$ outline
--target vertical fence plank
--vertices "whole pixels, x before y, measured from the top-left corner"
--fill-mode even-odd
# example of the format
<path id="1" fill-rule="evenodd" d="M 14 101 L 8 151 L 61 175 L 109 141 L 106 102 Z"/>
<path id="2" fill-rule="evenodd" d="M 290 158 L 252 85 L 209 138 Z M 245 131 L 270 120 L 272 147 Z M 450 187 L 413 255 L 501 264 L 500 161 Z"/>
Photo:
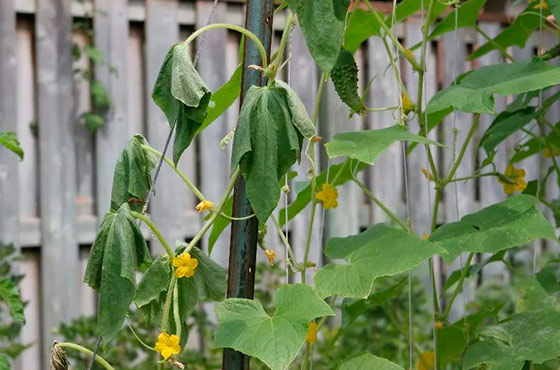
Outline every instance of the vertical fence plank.
<path id="1" fill-rule="evenodd" d="M 46 364 L 41 354 L 41 324 L 42 320 L 41 287 L 42 276 L 41 275 L 41 258 L 39 249 L 24 249 L 22 252 L 22 260 L 21 265 L 24 276 L 20 284 L 22 301 L 27 302 L 25 309 L 26 324 L 22 327 L 21 338 L 22 343 L 35 343 L 32 346 L 24 351 L 19 360 L 16 369 L 25 370 L 42 370 L 42 364 Z"/>
<path id="2" fill-rule="evenodd" d="M 164 115 L 151 98 L 152 88 L 155 82 L 162 62 L 169 49 L 179 39 L 179 27 L 176 20 L 177 2 L 165 0 L 150 0 L 146 2 L 147 16 L 145 25 L 146 43 L 146 69 L 147 73 L 146 84 L 146 90 L 148 110 L 147 132 L 149 141 L 151 145 L 161 151 L 169 132 L 170 127 Z M 155 196 L 150 206 L 150 213 L 155 223 L 161 230 L 166 239 L 173 245 L 176 239 L 183 239 L 182 229 L 185 223 L 182 205 L 186 190 L 183 184 L 168 166 L 163 165 L 155 190 Z M 186 153 L 184 153 L 181 161 L 185 160 Z"/>
<path id="3" fill-rule="evenodd" d="M 199 181 L 201 190 L 206 197 L 217 203 L 221 198 L 229 179 L 229 158 L 226 152 L 219 149 L 219 144 L 221 140 L 227 133 L 226 115 L 222 115 L 201 133 L 198 139 L 200 168 L 199 173 Z M 200 50 L 197 68 L 200 74 L 211 91 L 215 91 L 228 80 L 227 71 L 226 48 L 227 30 L 213 30 L 206 33 L 197 39 L 197 49 Z M 196 15 L 196 30 L 206 26 L 214 2 L 197 1 L 195 5 Z M 229 232 L 224 232 L 218 240 L 219 246 L 214 255 L 221 265 L 227 265 L 228 258 L 226 245 L 229 238 Z M 218 3 L 213 16 L 213 23 L 221 23 L 226 21 L 226 3 Z M 207 240 L 207 235 L 204 239 L 204 245 Z"/>
<path id="4" fill-rule="evenodd" d="M 145 108 L 144 103 L 146 96 L 146 87 L 144 81 L 144 44 L 143 29 L 142 25 L 132 24 L 130 26 L 128 42 L 128 73 L 127 78 L 128 98 L 127 102 L 129 127 L 129 138 L 136 134 L 144 134 L 145 130 Z"/>
<path id="5" fill-rule="evenodd" d="M 0 132 L 10 132 L 17 133 L 17 123 L 16 96 L 14 92 L 16 88 L 16 55 L 15 51 L 16 33 L 16 14 L 11 0 L 0 1 L 0 122 Z M 19 159 L 15 154 L 3 147 L 0 148 L 0 244 L 12 244 L 19 248 L 19 237 L 18 233 L 19 223 L 18 165 Z"/>
<path id="6" fill-rule="evenodd" d="M 402 148 L 400 144 L 396 144 L 389 147 L 387 151 L 379 157 L 374 166 L 370 167 L 370 187 L 381 201 L 403 219 L 407 218 L 405 207 L 402 201 L 403 187 L 403 173 Z M 370 107 L 383 107 L 394 106 L 398 104 L 398 90 L 392 70 L 386 71 L 386 67 L 389 63 L 389 58 L 385 52 L 383 42 L 378 38 L 371 38 L 368 42 L 368 78 L 375 78 L 367 101 Z M 393 111 L 382 111 L 368 114 L 369 129 L 378 129 L 394 125 Z M 379 207 L 373 206 L 373 223 L 392 222 Z"/>
<path id="7" fill-rule="evenodd" d="M 293 31 L 292 38 L 290 66 L 290 82 L 291 86 L 301 99 L 309 114 L 313 115 L 315 106 L 316 92 L 318 84 L 318 70 L 308 50 L 300 28 L 297 25 Z M 308 208 L 296 216 L 288 225 L 291 240 L 295 255 L 298 261 L 302 261 L 304 253 L 310 213 Z M 309 261 L 320 262 L 320 238 L 318 234 L 319 226 L 318 221 L 320 217 L 316 217 L 315 227 L 314 231 L 310 256 Z M 303 154 L 301 164 L 298 169 L 298 175 L 294 181 L 304 181 L 308 180 L 306 172 L 310 165 L 308 160 Z M 295 186 L 291 184 L 291 195 L 295 200 Z M 318 155 L 315 159 L 317 166 L 317 171 L 321 171 L 318 165 Z M 294 280 L 299 281 L 300 277 L 298 273 Z M 320 216 L 321 209 L 319 208 L 316 213 Z"/>
<path id="8" fill-rule="evenodd" d="M 71 319 L 77 315 L 78 249 L 76 238 L 75 205 L 76 194 L 74 132 L 75 121 L 73 102 L 72 47 L 71 33 L 72 21 L 69 2 L 63 0 L 38 2 L 36 18 L 36 43 L 37 59 L 38 99 L 40 163 L 41 236 L 42 240 L 41 257 L 42 311 L 43 359 L 46 359 L 54 336 L 53 331 L 62 321 Z"/>
<path id="9" fill-rule="evenodd" d="M 95 34 L 95 47 L 103 52 L 105 63 L 97 65 L 95 69 L 95 79 L 103 85 L 112 100 L 113 105 L 107 114 L 105 125 L 96 133 L 96 187 L 97 191 L 96 204 L 97 214 L 99 223 L 109 208 L 114 168 L 118 156 L 124 147 L 129 135 L 127 108 L 127 52 L 129 25 L 126 0 L 95 0 L 94 30 Z"/>

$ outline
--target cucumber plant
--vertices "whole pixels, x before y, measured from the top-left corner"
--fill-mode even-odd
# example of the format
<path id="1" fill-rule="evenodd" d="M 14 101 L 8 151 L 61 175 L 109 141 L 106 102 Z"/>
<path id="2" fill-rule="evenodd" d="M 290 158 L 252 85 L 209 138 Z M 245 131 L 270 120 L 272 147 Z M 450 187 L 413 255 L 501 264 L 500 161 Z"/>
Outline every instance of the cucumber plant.
<path id="1" fill-rule="evenodd" d="M 391 288 L 402 288 L 402 279 L 395 279 L 395 286 L 377 292 L 376 281 L 382 277 L 401 276 L 428 261 L 433 288 L 437 287 L 432 260 L 440 257 L 449 264 L 466 254 L 465 265 L 450 274 L 442 289 L 432 289 L 434 342 L 412 343 L 409 365 L 424 369 L 500 369 L 545 368 L 560 357 L 559 267 L 553 258 L 532 274 L 517 278 L 522 297 L 506 318 L 500 308 L 484 307 L 452 322 L 449 314 L 465 283 L 490 262 L 505 261 L 506 251 L 542 239 L 557 241 L 555 228 L 540 211 L 545 206 L 560 220 L 560 202 L 545 192 L 560 174 L 556 156 L 560 155 L 560 122 L 550 122 L 548 112 L 560 96 L 554 89 L 560 82 L 560 67 L 553 63 L 560 53 L 557 46 L 527 61 L 517 61 L 506 50 L 512 45 L 523 46 L 530 35 L 542 28 L 558 33 L 560 2 L 552 0 L 531 1 L 514 22 L 468 57 L 471 61 L 495 49 L 509 62 L 482 67 L 464 74 L 424 103 L 428 43 L 458 28 L 471 28 L 484 35 L 476 20 L 486 0 L 451 1 L 431 0 L 403 0 L 389 16 L 377 11 L 369 0 L 341 1 L 284 0 L 287 19 L 282 40 L 286 41 L 297 20 L 312 56 L 322 73 L 315 110 L 310 117 L 294 91 L 277 77 L 286 45 L 283 41 L 271 61 L 258 37 L 242 27 L 218 23 L 198 29 L 187 40 L 172 46 L 163 63 L 152 96 L 176 131 L 172 159 L 164 159 L 200 201 L 197 210 L 207 213 L 204 224 L 189 243 L 167 241 L 147 215 L 143 206 L 159 154 L 141 135 L 133 136 L 117 161 L 110 208 L 102 222 L 91 251 L 85 281 L 100 294 L 98 328 L 105 346 L 115 339 L 133 303 L 149 321 L 160 324 L 159 336 L 138 343 L 160 353 L 159 368 L 176 365 L 188 339 L 187 319 L 198 302 L 215 301 L 218 322 L 213 344 L 217 348 L 231 348 L 256 358 L 273 370 L 288 369 L 298 356 L 303 369 L 310 369 L 316 343 L 324 339 L 327 320 L 341 308 L 346 326 L 366 311 L 362 308 L 391 298 Z M 189 45 L 201 34 L 220 27 L 244 34 L 243 42 L 256 43 L 263 63 L 259 71 L 269 79 L 266 87 L 252 87 L 245 96 L 233 140 L 230 180 L 221 199 L 208 200 L 176 165 L 191 141 L 235 100 L 222 91 L 240 92 L 240 69 L 223 88 L 212 94 L 192 64 Z M 266 221 L 271 219 L 287 250 L 289 267 L 301 275 L 301 283 L 282 285 L 274 295 L 275 313 L 269 313 L 259 301 L 226 297 L 226 271 L 197 246 L 204 235 L 210 231 L 211 246 L 231 221 L 231 193 L 238 176 L 245 180 L 248 198 L 263 235 Z M 431 230 L 424 235 L 416 235 L 411 221 L 385 205 L 358 177 L 359 172 L 372 165 L 389 146 L 397 142 L 408 144 L 410 154 L 416 144 L 424 144 L 428 168 L 422 169 L 434 190 Z M 316 208 L 337 208 L 339 186 L 346 182 L 356 183 L 370 201 L 387 215 L 389 222 L 372 225 L 357 235 L 327 240 L 323 250 L 331 262 L 317 269 L 312 281 L 306 281 L 307 271 L 316 264 L 308 259 L 313 226 L 303 242 L 304 258 L 298 261 L 281 227 L 306 208 L 310 208 L 309 225 L 313 225 Z M 394 73 L 398 92 L 393 107 L 369 108 L 358 91 L 358 70 L 352 53 L 369 37 L 381 38 L 390 62 L 387 69 Z M 329 77 L 350 113 L 365 115 L 381 110 L 393 111 L 394 120 L 384 129 L 355 131 L 336 135 L 325 145 L 316 134 L 321 93 Z M 511 197 L 446 224 L 438 226 L 438 215 L 445 188 L 458 181 L 472 181 L 484 177 L 494 177 Z M 443 144 L 428 138 L 428 133 L 457 111 L 472 113 L 472 122 L 456 129 L 467 133 L 459 143 L 443 143 L 459 150 L 449 163 L 437 164 L 433 152 Z M 276 212 L 283 183 L 303 155 L 309 159 L 309 181 L 300 188 L 289 207 Z M 334 369 L 404 369 L 403 365 L 368 352 L 331 364 Z M 422 12 L 422 42 L 407 50 L 393 33 L 393 25 Z M 499 144 L 518 131 L 527 135 L 510 156 L 508 168 L 499 168 L 493 161 Z M 483 149 L 487 155 L 469 177 L 455 176 L 470 144 Z M 519 160 L 538 155 L 551 168 L 536 179 L 526 179 L 525 171 L 519 168 Z M 413 103 L 404 89 L 398 63 L 402 58 L 417 76 L 417 101 Z M 138 219 L 147 225 L 165 253 L 152 258 L 137 224 Z M 345 161 L 318 172 L 313 158 L 324 147 L 329 158 L 343 157 Z M 481 114 L 496 117 L 481 139 L 477 135 Z M 515 97 L 501 113 L 496 110 L 495 95 Z M 59 343 L 55 348 L 72 348 L 91 353 L 75 343 Z M 263 246 L 266 257 L 273 263 L 277 253 Z M 113 369 L 101 356 L 96 360 L 107 369 Z M 340 335 L 333 335 L 328 345 L 335 345 Z M 525 129 L 533 121 L 540 130 Z M 486 260 L 479 260 L 485 254 L 493 254 Z M 332 330 L 344 330 L 333 323 Z"/>

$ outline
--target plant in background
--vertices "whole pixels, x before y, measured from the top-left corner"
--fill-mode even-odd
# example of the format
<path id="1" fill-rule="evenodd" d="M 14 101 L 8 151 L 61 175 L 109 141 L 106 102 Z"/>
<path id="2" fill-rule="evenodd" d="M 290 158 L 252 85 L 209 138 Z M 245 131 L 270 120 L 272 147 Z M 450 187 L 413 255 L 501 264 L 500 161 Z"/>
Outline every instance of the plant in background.
<path id="1" fill-rule="evenodd" d="M 557 46 L 528 61 L 516 61 L 506 50 L 513 45 L 523 45 L 551 14 L 559 19 L 560 3 L 550 0 L 535 13 L 533 1 L 504 32 L 492 39 L 477 26 L 477 17 L 486 0 L 443 2 L 439 0 L 404 0 L 387 16 L 377 11 L 368 0 L 317 1 L 285 0 L 287 19 L 279 49 L 271 60 L 259 39 L 245 28 L 227 24 L 213 24 L 197 30 L 186 40 L 170 47 L 151 95 L 175 131 L 172 158 L 164 160 L 201 202 L 196 209 L 209 212 L 202 227 L 189 243 L 167 241 L 145 212 L 144 204 L 159 154 L 140 134 L 131 138 L 116 164 L 110 208 L 101 224 L 89 258 L 85 281 L 100 294 L 97 330 L 105 347 L 120 336 L 131 305 L 135 304 L 147 322 L 159 328 L 138 339 L 138 345 L 160 355 L 150 359 L 152 368 L 188 364 L 192 359 L 184 356 L 190 318 L 199 302 L 219 302 L 215 307 L 218 323 L 212 334 L 214 348 L 231 348 L 255 358 L 273 370 L 283 370 L 295 363 L 308 370 L 312 362 L 331 369 L 403 369 L 402 364 L 421 369 L 456 367 L 519 370 L 554 363 L 560 355 L 560 311 L 556 303 L 559 291 L 557 262 L 544 261 L 541 269 L 517 279 L 521 298 L 504 308 L 504 296 L 481 299 L 463 317 L 453 321 L 449 315 L 467 280 L 490 263 L 504 260 L 506 252 L 540 239 L 556 240 L 555 229 L 540 212 L 543 205 L 558 214 L 557 200 L 547 198 L 546 185 L 560 170 L 554 153 L 560 148 L 559 123 L 548 121 L 546 114 L 560 96 L 551 91 L 560 81 L 560 68 L 549 61 L 559 56 Z M 238 71 L 225 86 L 212 94 L 196 70 L 189 55 L 190 45 L 200 34 L 213 29 L 229 29 L 244 34 L 244 42 L 256 43 L 263 65 L 251 66 L 268 79 L 267 86 L 248 89 L 233 138 L 230 179 L 221 198 L 208 200 L 176 165 L 184 151 L 199 134 L 235 100 L 223 91 L 240 91 Z M 290 258 L 285 264 L 301 275 L 301 284 L 282 284 L 262 301 L 234 298 L 226 299 L 226 271 L 209 257 L 214 241 L 232 220 L 230 194 L 239 175 L 245 180 L 247 196 L 260 226 L 259 241 L 266 254 L 265 224 L 270 218 Z M 373 164 L 391 143 L 407 143 L 409 155 L 419 143 L 425 147 L 427 181 L 436 191 L 430 211 L 433 218 L 428 236 L 415 235 L 412 222 L 389 208 L 356 175 Z M 338 186 L 351 180 L 386 214 L 390 222 L 371 225 L 360 234 L 328 239 L 323 250 L 330 262 L 316 270 L 312 281 L 307 281 L 308 269 L 316 264 L 308 259 L 316 209 L 338 207 Z M 461 27 L 471 27 L 489 40 L 467 58 L 471 61 L 495 49 L 510 61 L 468 71 L 425 103 L 426 52 L 429 42 Z M 367 107 L 357 87 L 358 70 L 352 53 L 370 36 L 382 39 L 397 89 L 394 107 Z M 311 117 L 291 87 L 278 79 L 289 34 L 298 21 L 310 52 L 322 72 L 315 109 Z M 322 91 L 329 77 L 351 114 L 374 114 L 378 111 L 393 111 L 394 122 L 387 122 L 387 128 L 341 133 L 324 145 L 316 135 Z M 444 225 L 436 224 L 444 192 L 451 183 L 488 177 L 495 177 L 511 197 Z M 456 110 L 472 114 L 470 124 L 455 129 L 465 132 L 464 139 L 445 144 L 456 153 L 448 163 L 438 166 L 433 152 L 443 145 L 426 136 Z M 276 211 L 283 183 L 290 179 L 290 169 L 304 156 L 310 160 L 309 177 L 286 210 Z M 304 257 L 298 261 L 281 227 L 305 208 L 310 208 L 307 239 L 294 241 L 304 246 Z M 423 11 L 422 42 L 406 49 L 393 32 L 393 25 Z M 498 144 L 518 131 L 528 135 L 504 172 L 493 163 Z M 517 162 L 532 155 L 547 156 L 550 167 L 546 175 L 527 181 Z M 457 172 L 471 144 L 485 151 L 487 156 L 470 176 L 457 178 Z M 432 260 L 440 257 L 449 265 L 464 255 L 467 261 L 438 288 Z M 404 89 L 399 66 L 401 56 L 414 70 L 417 91 L 415 103 Z M 431 297 L 423 296 L 411 270 L 429 261 Z M 165 253 L 152 257 L 135 220 L 146 223 Z M 319 174 L 313 158 L 323 144 L 328 157 L 345 159 Z M 353 342 L 353 331 L 376 338 L 372 345 L 346 350 Z M 496 117 L 480 141 L 476 134 L 482 114 Z M 421 305 L 413 322 L 402 311 L 412 297 Z M 517 97 L 501 112 L 496 111 L 495 95 Z M 342 323 L 326 328 L 327 318 L 342 310 Z M 211 241 L 208 254 L 196 246 L 208 231 Z M 68 342 L 56 344 L 56 348 L 73 348 L 90 355 L 89 349 Z M 423 302 L 430 302 L 431 322 L 426 318 Z M 99 356 L 95 359 L 108 370 L 114 368 Z M 546 20 L 546 26 L 558 30 L 557 24 Z M 540 130 L 525 129 L 533 121 Z M 479 255 L 492 255 L 478 260 Z"/>

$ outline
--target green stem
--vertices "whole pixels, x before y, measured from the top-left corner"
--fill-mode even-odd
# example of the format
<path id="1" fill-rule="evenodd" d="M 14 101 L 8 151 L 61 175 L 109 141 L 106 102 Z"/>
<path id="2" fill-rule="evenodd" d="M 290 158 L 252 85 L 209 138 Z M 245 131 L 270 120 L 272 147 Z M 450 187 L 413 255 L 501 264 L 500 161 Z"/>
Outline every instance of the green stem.
<path id="1" fill-rule="evenodd" d="M 61 342 L 56 344 L 56 346 L 64 348 L 68 348 L 76 350 L 86 354 L 91 357 L 93 356 L 93 352 L 90 350 L 84 347 L 74 343 L 66 342 Z M 97 354 L 95 357 L 95 361 L 106 369 L 109 370 L 115 370 L 107 361 Z"/>
<path id="2" fill-rule="evenodd" d="M 468 148 L 468 146 L 478 126 L 480 114 L 475 114 L 472 125 L 462 146 L 458 156 L 453 166 L 445 180 L 444 179 L 443 185 L 447 184 L 453 177 L 461 163 Z"/>
<path id="3" fill-rule="evenodd" d="M 498 174 L 498 172 L 490 172 L 488 173 L 478 174 L 474 174 L 470 176 L 457 178 L 451 179 L 446 182 L 448 183 L 457 182 L 471 180 L 471 179 L 475 179 L 483 177 L 492 176 L 497 176 Z"/>
<path id="4" fill-rule="evenodd" d="M 301 272 L 301 279 L 303 284 L 307 283 L 306 282 L 306 271 L 308 264 L 309 253 L 310 251 L 311 239 L 313 230 L 314 222 L 316 211 L 317 202 L 315 198 L 316 186 L 314 186 L 312 181 L 312 196 L 313 198 L 311 204 L 311 211 L 308 228 L 306 242 L 304 255 L 302 267 Z"/>
<path id="5" fill-rule="evenodd" d="M 288 15 L 285 26 L 283 32 L 279 48 L 277 52 L 277 59 L 274 63 L 277 67 L 275 71 L 274 76 L 270 76 L 273 78 L 269 78 L 270 82 L 274 81 L 274 78 L 278 70 L 281 66 L 283 62 L 286 46 L 289 39 L 290 33 L 292 28 L 295 24 L 295 18 L 290 10 L 288 10 Z"/>
<path id="6" fill-rule="evenodd" d="M 136 332 L 132 326 L 127 317 L 127 325 L 129 329 L 133 335 L 140 344 L 147 349 L 155 352 L 155 349 L 142 340 Z"/>
<path id="7" fill-rule="evenodd" d="M 304 358 L 301 369 L 304 370 L 309 370 L 310 365 L 310 361 L 311 349 L 312 344 L 306 342 L 306 346 Z"/>
<path id="8" fill-rule="evenodd" d="M 271 214 L 271 218 L 280 237 L 284 245 L 288 252 L 289 257 L 291 261 L 292 262 L 290 262 L 293 267 L 297 269 L 298 267 L 297 261 L 294 254 L 290 244 L 286 236 L 281 228 L 278 220 L 274 214 Z"/>
<path id="9" fill-rule="evenodd" d="M 222 212 L 224 206 L 234 186 L 238 176 L 239 176 L 240 170 L 239 165 L 234 171 L 230 178 L 230 181 L 223 195 L 221 200 L 214 210 L 207 222 L 203 226 L 199 231 L 187 245 L 187 250 L 189 250 L 199 242 L 218 217 Z"/>
<path id="10" fill-rule="evenodd" d="M 467 275 L 475 253 L 470 253 L 464 266 L 459 280 L 455 289 L 449 301 L 443 314 L 440 319 L 445 322 L 449 314 L 454 301 L 461 290 L 465 279 Z"/>
<path id="11" fill-rule="evenodd" d="M 161 328 L 161 332 L 165 332 L 168 330 L 169 318 L 172 303 L 173 293 L 177 279 L 175 273 L 173 272 L 170 280 L 164 305 L 162 320 Z"/>
<path id="12" fill-rule="evenodd" d="M 385 214 L 406 231 L 410 233 L 410 229 L 406 223 L 404 222 L 396 215 L 380 200 L 376 197 L 374 195 L 365 185 L 356 178 L 352 179 L 361 189 L 369 199 L 382 209 Z"/>
<path id="13" fill-rule="evenodd" d="M 254 213 L 250 215 L 242 217 L 233 217 L 228 215 L 223 212 L 221 212 L 220 216 L 224 218 L 228 219 L 232 221 L 238 221 L 250 219 L 256 216 Z"/>
<path id="14" fill-rule="evenodd" d="M 258 49 L 261 56 L 262 62 L 262 67 L 267 68 L 268 64 L 268 60 L 266 51 L 264 46 L 256 35 L 244 28 L 231 24 L 217 23 L 205 26 L 196 31 L 189 36 L 186 41 L 187 44 L 191 43 L 195 38 L 199 36 L 203 33 L 210 30 L 215 29 L 228 29 L 233 30 L 245 35 L 253 41 L 256 45 Z"/>
<path id="15" fill-rule="evenodd" d="M 175 166 L 175 165 L 168 157 L 163 157 L 164 161 L 168 164 L 190 189 L 201 202 L 207 199 L 194 184 L 186 175 L 185 173 Z M 148 145 L 142 145 L 143 149 L 154 154 L 159 157 L 161 157 L 162 153 Z"/>
<path id="16" fill-rule="evenodd" d="M 163 236 L 161 232 L 149 218 L 141 213 L 132 211 L 131 213 L 134 218 L 142 220 L 150 229 L 154 235 L 155 235 L 170 257 L 171 259 L 175 256 L 171 248 Z"/>
<path id="17" fill-rule="evenodd" d="M 366 111 L 370 112 L 387 111 L 391 110 L 395 110 L 399 108 L 399 106 L 390 106 L 390 107 L 372 108 L 370 108 L 366 107 Z"/>
<path id="18" fill-rule="evenodd" d="M 175 284 L 173 291 L 173 312 L 175 324 L 175 333 L 179 338 L 181 335 L 182 328 L 181 325 L 181 320 L 179 310 L 178 288 L 178 284 Z"/>
<path id="19" fill-rule="evenodd" d="M 382 27 L 386 34 L 397 47 L 402 55 L 406 58 L 415 70 L 420 71 L 422 66 L 418 64 L 413 57 L 411 57 L 407 51 L 398 40 L 384 20 L 373 7 L 369 0 L 364 0 L 371 13 L 372 13 L 381 27 Z"/>
<path id="20" fill-rule="evenodd" d="M 512 62 L 515 62 L 515 58 L 508 53 L 507 50 L 500 45 L 477 25 L 474 25 L 474 29 L 481 35 L 491 44 L 507 59 Z"/>

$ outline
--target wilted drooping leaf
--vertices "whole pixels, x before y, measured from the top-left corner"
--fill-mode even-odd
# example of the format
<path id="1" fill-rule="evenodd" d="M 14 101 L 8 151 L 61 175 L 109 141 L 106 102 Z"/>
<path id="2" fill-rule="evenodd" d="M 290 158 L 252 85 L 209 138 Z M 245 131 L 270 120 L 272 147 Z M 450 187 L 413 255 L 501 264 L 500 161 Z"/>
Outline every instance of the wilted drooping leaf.
<path id="1" fill-rule="evenodd" d="M 384 276 L 392 276 L 409 270 L 436 254 L 445 252 L 444 250 L 433 243 L 423 240 L 400 229 L 396 229 L 384 224 L 378 224 L 357 235 L 341 238 L 333 238 L 328 241 L 324 253 L 331 259 L 345 259 L 346 264 L 329 263 L 317 272 L 314 279 L 317 291 L 321 297 L 326 297 L 334 294 L 342 297 L 357 298 L 367 298 L 371 291 L 375 279 Z"/>
<path id="2" fill-rule="evenodd" d="M 296 112 L 288 102 L 288 95 L 286 90 L 280 86 L 258 87 L 253 86 L 248 91 L 241 109 L 234 139 L 231 165 L 232 169 L 239 165 L 246 183 L 247 196 L 259 222 L 264 223 L 277 205 L 280 195 L 280 180 L 294 163 L 299 160 L 303 135 L 315 130 L 310 121 L 301 120 L 301 112 Z M 294 118 L 298 124 L 303 123 L 303 128 L 295 125 Z"/>
<path id="3" fill-rule="evenodd" d="M 547 238 L 556 239 L 555 231 L 537 207 L 538 200 L 531 195 L 519 194 L 506 200 L 483 209 L 476 213 L 465 216 L 458 222 L 448 223 L 438 228 L 429 239 L 444 248 L 449 253 L 442 255 L 449 264 L 462 253 L 472 252 L 485 253 L 494 253 L 506 249 L 522 245 L 538 238 Z"/>
<path id="4" fill-rule="evenodd" d="M 213 346 L 220 348 L 232 348 L 245 354 L 258 358 L 273 370 L 285 370 L 294 359 L 305 341 L 308 323 L 317 317 L 334 315 L 330 306 L 317 295 L 311 286 L 299 284 L 282 285 L 275 294 L 276 312 L 272 316 L 267 313 L 259 302 L 247 299 L 231 298 L 219 303 L 215 309 L 219 321 Z"/>
<path id="5" fill-rule="evenodd" d="M 211 97 L 211 93 L 196 70 L 191 61 L 189 50 L 190 45 L 184 41 L 171 47 L 164 60 L 153 89 L 152 98 L 165 114 L 171 126 L 176 125 L 176 131 L 173 149 L 173 159 L 176 164 L 182 153 L 190 144 L 205 120 L 208 113 L 208 107 Z"/>
<path id="6" fill-rule="evenodd" d="M 386 128 L 374 130 L 347 132 L 339 134 L 334 136 L 333 140 L 325 145 L 329 158 L 334 158 L 344 156 L 372 165 L 377 157 L 381 154 L 393 143 L 397 141 L 403 141 L 423 143 L 435 145 L 441 145 L 436 142 L 421 136 L 410 133 L 405 128 L 395 125 Z"/>
<path id="7" fill-rule="evenodd" d="M 100 333 L 103 337 L 104 343 L 108 343 L 113 339 L 120 328 L 128 311 L 128 308 L 136 293 L 136 284 L 135 275 L 136 271 L 147 266 L 151 258 L 145 241 L 140 229 L 137 225 L 128 204 L 124 202 L 116 212 L 111 211 L 106 214 L 101 224 L 93 244 L 86 270 L 84 281 L 100 294 L 98 313 L 98 322 Z"/>
<path id="8" fill-rule="evenodd" d="M 144 137 L 140 135 L 136 135 L 130 139 L 125 148 L 118 157 L 115 167 L 111 198 L 111 210 L 116 212 L 124 203 L 128 203 L 132 211 L 141 211 L 151 183 L 151 174 L 157 163 L 157 157 L 154 155 L 145 151 L 141 145 L 148 145 Z"/>

